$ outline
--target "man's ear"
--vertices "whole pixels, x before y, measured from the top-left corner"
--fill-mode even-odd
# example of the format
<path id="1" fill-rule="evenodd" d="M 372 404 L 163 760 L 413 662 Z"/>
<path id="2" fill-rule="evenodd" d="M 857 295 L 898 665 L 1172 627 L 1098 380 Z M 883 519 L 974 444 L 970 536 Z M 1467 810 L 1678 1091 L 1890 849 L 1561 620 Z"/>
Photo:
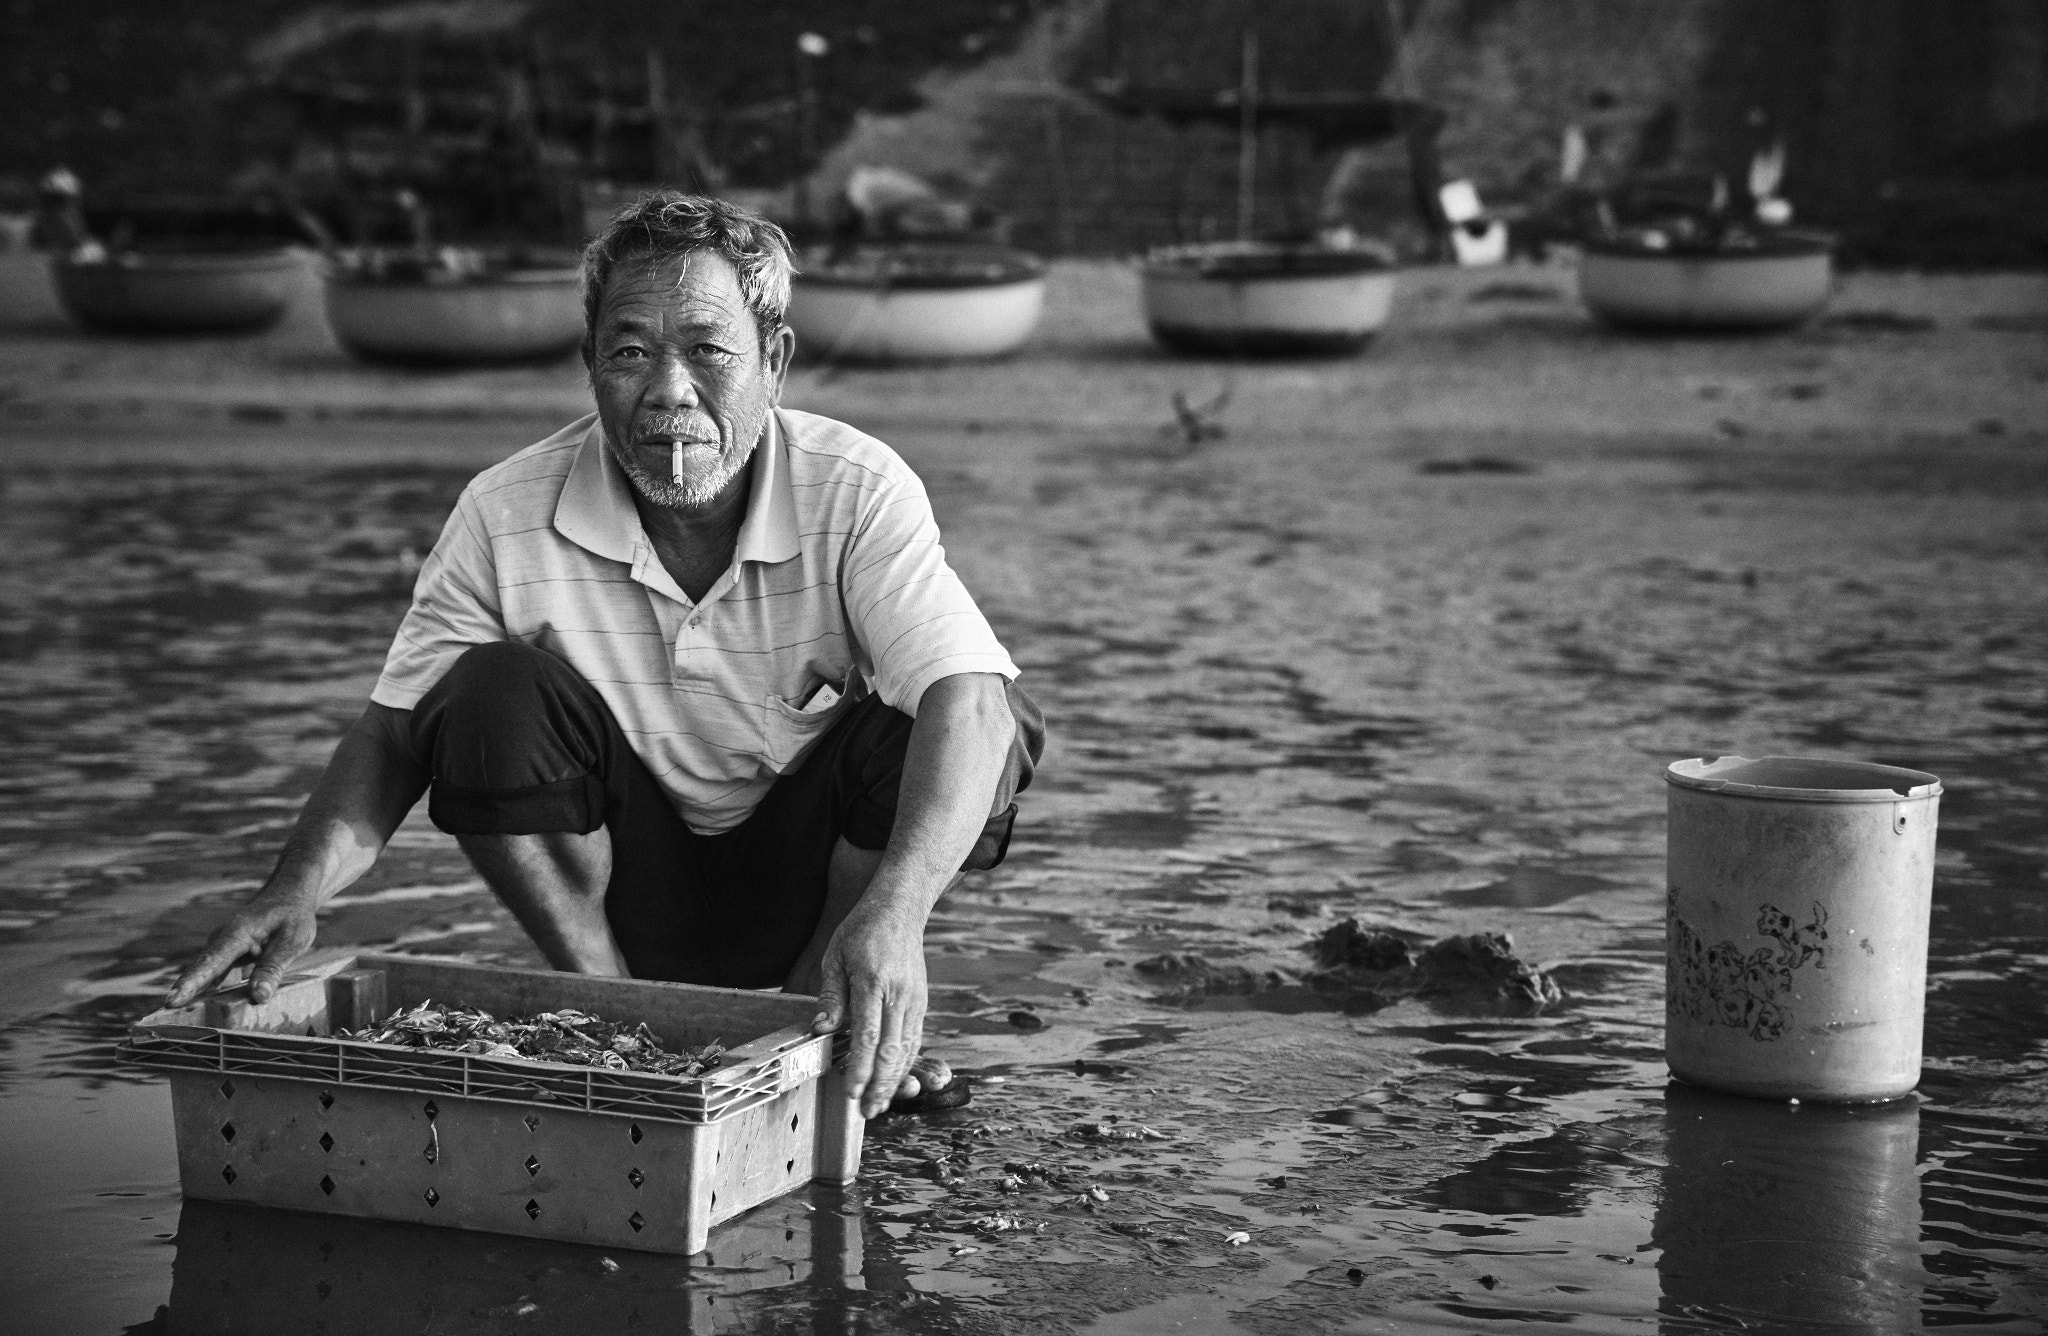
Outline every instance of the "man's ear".
<path id="1" fill-rule="evenodd" d="M 768 341 L 764 351 L 769 375 L 772 379 L 772 401 L 779 402 L 796 346 L 796 335 L 788 325 L 784 323 Z"/>

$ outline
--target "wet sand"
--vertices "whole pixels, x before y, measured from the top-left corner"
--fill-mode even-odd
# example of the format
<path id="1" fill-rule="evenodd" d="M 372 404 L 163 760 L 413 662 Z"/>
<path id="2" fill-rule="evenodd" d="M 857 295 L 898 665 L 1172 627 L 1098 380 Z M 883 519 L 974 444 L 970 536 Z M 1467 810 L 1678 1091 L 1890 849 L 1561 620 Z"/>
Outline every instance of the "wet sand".
<path id="1" fill-rule="evenodd" d="M 1146 346 L 1124 270 L 1059 265 L 1044 335 L 1014 361 L 967 368 L 799 368 L 788 398 L 890 440 L 927 478 L 951 552 L 1045 704 L 1055 737 L 1007 864 L 947 899 L 932 924 L 933 1047 L 986 1082 L 968 1110 L 875 1126 L 859 1191 L 766 1209 L 712 1250 L 715 1270 L 643 1257 L 602 1280 L 585 1253 L 290 1217 L 257 1230 L 178 1203 L 164 1088 L 111 1068 L 107 1046 L 267 863 L 338 730 L 361 706 L 418 560 L 466 476 L 583 410 L 577 365 L 431 376 L 350 367 L 304 305 L 264 337 L 169 344 L 85 341 L 28 312 L 0 332 L 0 450 L 6 469 L 0 932 L 0 1119 L 14 1148 L 0 1185 L 17 1204 L 0 1304 L 46 1330 L 117 1331 L 170 1302 L 173 1326 L 321 1311 L 334 1329 L 489 1330 L 509 1316 L 563 1331 L 639 1318 L 655 1330 L 1154 1331 L 1409 1330 L 1544 1321 L 1590 1331 L 1841 1322 L 1860 1330 L 2048 1318 L 2048 1173 L 2043 804 L 2048 712 L 2048 281 L 1852 276 L 1821 325 L 1762 339 L 1639 340 L 1601 331 L 1571 306 L 1560 270 L 1413 274 L 1393 328 L 1359 359 L 1271 364 L 1171 361 Z M 1810 1117 L 1763 1104 L 1667 1100 L 1661 1056 L 1663 763 L 1731 751 L 1847 756 L 1931 769 L 1946 780 L 1922 1100 L 1881 1114 Z M 1566 989 L 1560 1008 L 1526 1019 L 1413 1002 L 1350 1016 L 1300 989 L 1168 1006 L 1136 962 L 1169 951 L 1259 970 L 1300 970 L 1303 942 L 1344 915 L 1428 935 L 1504 929 Z M 379 868 L 327 912 L 322 940 L 533 963 L 530 947 L 419 813 Z M 1227 388 L 1222 438 L 1191 444 L 1170 429 L 1173 390 L 1201 404 Z M 1789 1241 L 1744 1252 L 1744 1230 Z"/>

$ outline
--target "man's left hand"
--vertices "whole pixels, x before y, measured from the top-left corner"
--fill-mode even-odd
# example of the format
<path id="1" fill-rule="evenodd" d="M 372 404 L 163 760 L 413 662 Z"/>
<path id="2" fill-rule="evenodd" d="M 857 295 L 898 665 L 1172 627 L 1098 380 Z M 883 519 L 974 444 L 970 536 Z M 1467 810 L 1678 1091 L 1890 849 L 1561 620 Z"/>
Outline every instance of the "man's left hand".
<path id="1" fill-rule="evenodd" d="M 849 1093 L 868 1118 L 884 1113 L 918 1053 L 928 997 L 922 935 L 933 905 L 955 879 L 991 813 L 996 786 L 1017 730 L 1001 676 L 968 672 L 945 677 L 925 688 L 905 754 L 897 810 L 887 847 L 823 953 L 816 1034 L 848 1029 L 851 1046 L 845 1069 Z"/>
<path id="2" fill-rule="evenodd" d="M 927 1002 L 927 979 L 923 948 L 924 914 L 869 896 L 862 899 L 835 932 L 822 961 L 821 1010 L 813 1025 L 814 1033 L 824 1034 L 848 1029 L 851 1045 L 845 1067 L 849 1095 L 859 1104 L 864 1117 L 876 1117 L 887 1108 L 919 1051 Z"/>

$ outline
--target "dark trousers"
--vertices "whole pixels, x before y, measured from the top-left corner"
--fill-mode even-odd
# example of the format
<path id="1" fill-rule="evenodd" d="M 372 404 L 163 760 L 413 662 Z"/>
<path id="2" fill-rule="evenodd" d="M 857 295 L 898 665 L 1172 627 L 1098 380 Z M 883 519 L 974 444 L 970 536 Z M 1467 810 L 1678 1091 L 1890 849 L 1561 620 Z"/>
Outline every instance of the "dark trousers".
<path id="1" fill-rule="evenodd" d="M 708 837 L 691 831 L 636 755 L 599 694 L 560 658 L 518 642 L 496 642 L 467 650 L 411 712 L 413 757 L 433 776 L 428 812 L 437 828 L 452 834 L 610 833 L 613 866 L 604 907 L 615 938 L 633 976 L 748 989 L 780 986 L 813 935 L 823 910 L 830 857 L 839 837 L 867 851 L 887 847 L 912 719 L 869 695 L 836 722 L 797 769 L 778 778 L 753 813 L 739 827 Z M 1011 683 L 1008 700 L 1018 726 L 988 820 L 962 870 L 993 868 L 1005 854 L 1016 812 L 1014 796 L 1028 786 L 1043 743 L 1043 720 L 1035 703 Z"/>

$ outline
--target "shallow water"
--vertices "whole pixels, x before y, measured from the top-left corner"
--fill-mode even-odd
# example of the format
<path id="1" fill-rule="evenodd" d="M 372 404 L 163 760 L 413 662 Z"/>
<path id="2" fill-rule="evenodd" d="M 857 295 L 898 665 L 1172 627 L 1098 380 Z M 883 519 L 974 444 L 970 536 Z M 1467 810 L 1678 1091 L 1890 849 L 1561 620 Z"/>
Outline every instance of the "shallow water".
<path id="1" fill-rule="evenodd" d="M 1856 1330 L 1971 1324 L 2031 1331 L 2048 1318 L 2048 826 L 2048 473 L 2031 454 L 1911 445 L 1601 443 L 1585 438 L 1231 439 L 1189 451 L 1150 435 L 899 437 L 931 486 L 954 554 L 1045 704 L 1055 740 L 1007 863 L 942 904 L 930 933 L 933 1047 L 984 1082 L 967 1110 L 876 1125 L 859 1187 L 801 1194 L 753 1213 L 693 1262 L 584 1249 L 179 1203 L 165 1087 L 112 1065 L 109 1047 L 228 905 L 255 884 L 338 730 L 360 707 L 418 560 L 491 434 L 379 426 L 383 449 L 416 462 L 335 468 L 268 462 L 260 445 L 121 468 L 108 442 L 12 442 L 0 577 L 0 1125 L 7 1128 L 0 1308 L 20 1330 L 420 1330 L 961 1331 Z M 1663 763 L 1725 752 L 1797 752 L 1923 767 L 1945 779 L 1921 1097 L 1879 1110 L 1794 1109 L 1667 1089 L 1661 1057 Z M 1563 1005 L 1528 1019 L 1409 1003 L 1352 1016 L 1302 989 L 1168 1006 L 1135 962 L 1171 950 L 1259 970 L 1301 968 L 1303 942 L 1343 915 L 1426 934 L 1503 929 L 1566 988 Z M 534 961 L 448 841 L 415 817 L 380 867 L 327 912 L 322 941 Z M 1524 474 L 1427 474 L 1425 462 L 1487 454 L 1529 464 Z"/>

